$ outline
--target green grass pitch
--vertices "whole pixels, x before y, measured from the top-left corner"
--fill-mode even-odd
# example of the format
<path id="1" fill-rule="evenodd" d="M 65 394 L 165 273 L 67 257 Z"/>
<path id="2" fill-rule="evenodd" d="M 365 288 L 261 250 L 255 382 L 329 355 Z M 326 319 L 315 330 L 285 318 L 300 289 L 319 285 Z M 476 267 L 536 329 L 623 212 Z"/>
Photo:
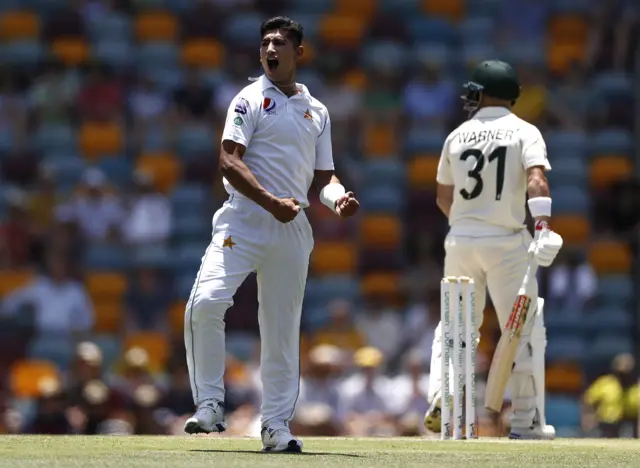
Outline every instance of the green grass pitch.
<path id="1" fill-rule="evenodd" d="M 408 438 L 303 438 L 305 454 L 275 454 L 261 453 L 259 439 L 229 438 L 217 436 L 166 437 L 134 436 L 2 436 L 0 440 L 0 467 L 111 467 L 124 468 L 165 467 L 179 468 L 212 467 L 262 467 L 295 468 L 324 466 L 344 468 L 357 467 L 417 467 L 424 468 L 437 467 L 462 468 L 485 467 L 625 467 L 640 466 L 640 441 L 629 439 L 623 440 L 567 439 L 552 441 L 511 441 L 499 439 L 484 439 L 473 441 L 445 441 Z"/>

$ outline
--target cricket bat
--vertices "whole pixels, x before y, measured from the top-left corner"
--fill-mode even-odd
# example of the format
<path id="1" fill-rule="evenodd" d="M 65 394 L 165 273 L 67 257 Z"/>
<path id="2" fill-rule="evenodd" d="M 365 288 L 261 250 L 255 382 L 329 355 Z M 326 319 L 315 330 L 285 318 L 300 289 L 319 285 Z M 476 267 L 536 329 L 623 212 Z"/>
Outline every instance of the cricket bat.
<path id="1" fill-rule="evenodd" d="M 531 302 L 531 298 L 526 295 L 526 289 L 531 277 L 536 275 L 537 266 L 533 256 L 530 252 L 527 268 L 510 315 L 494 353 L 487 380 L 485 395 L 485 407 L 496 412 L 501 412 L 508 381 L 512 372 L 518 347 Z"/>

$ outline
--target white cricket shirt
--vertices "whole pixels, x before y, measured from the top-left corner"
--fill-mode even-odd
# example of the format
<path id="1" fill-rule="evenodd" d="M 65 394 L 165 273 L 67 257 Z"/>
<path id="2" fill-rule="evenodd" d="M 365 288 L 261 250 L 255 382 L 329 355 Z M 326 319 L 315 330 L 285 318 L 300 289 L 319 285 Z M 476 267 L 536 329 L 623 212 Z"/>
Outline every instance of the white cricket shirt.
<path id="1" fill-rule="evenodd" d="M 454 234 L 479 236 L 486 235 L 499 235 L 523 228 L 526 215 L 525 209 L 527 184 L 526 169 L 535 166 L 542 166 L 547 170 L 551 169 L 547 156 L 546 145 L 540 132 L 535 126 L 524 121 L 505 108 L 499 107 L 481 108 L 470 120 L 462 124 L 448 136 L 444 144 L 437 172 L 437 182 L 444 185 L 454 185 L 454 197 L 449 218 L 450 232 Z"/>
<path id="2" fill-rule="evenodd" d="M 221 141 L 230 140 L 247 147 L 242 160 L 266 190 L 278 197 L 292 197 L 298 200 L 301 207 L 305 208 L 309 206 L 307 195 L 313 180 L 315 170 L 334 170 L 331 137 L 331 125 L 327 108 L 318 100 L 311 96 L 305 85 L 297 84 L 300 93 L 288 98 L 264 74 L 258 80 L 246 87 L 238 94 L 229 107 Z M 223 179 L 225 189 L 231 195 L 243 197 L 227 180 Z"/>

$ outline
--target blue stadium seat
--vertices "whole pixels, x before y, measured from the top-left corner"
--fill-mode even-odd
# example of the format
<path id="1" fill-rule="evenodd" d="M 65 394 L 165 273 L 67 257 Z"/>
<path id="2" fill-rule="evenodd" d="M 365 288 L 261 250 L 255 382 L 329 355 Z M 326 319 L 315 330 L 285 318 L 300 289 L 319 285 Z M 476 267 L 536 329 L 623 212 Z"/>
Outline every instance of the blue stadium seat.
<path id="1" fill-rule="evenodd" d="M 431 131 L 428 129 L 412 129 L 409 133 L 405 146 L 405 152 L 409 154 L 424 152 L 430 152 L 440 154 L 447 135 L 438 131 Z"/>
<path id="2" fill-rule="evenodd" d="M 581 414 L 580 401 L 573 396 L 548 395 L 545 402 L 547 418 L 547 424 L 553 425 L 557 428 L 571 427 L 570 428 L 580 427 Z"/>
<path id="3" fill-rule="evenodd" d="M 608 72 L 602 72 L 593 79 L 591 89 L 598 95 L 605 98 L 623 98 L 627 97 L 632 99 L 633 95 L 633 81 L 630 75 L 622 71 L 610 71 Z"/>
<path id="4" fill-rule="evenodd" d="M 599 278 L 598 281 L 598 300 L 602 305 L 621 306 L 627 305 L 633 300 L 634 294 L 634 286 L 630 277 L 626 275 L 607 275 Z"/>
<path id="5" fill-rule="evenodd" d="M 140 64 L 138 69 L 143 75 L 151 80 L 158 88 L 158 90 L 164 93 L 170 93 L 179 87 L 184 81 L 185 72 L 182 68 L 173 66 L 153 65 L 142 65 Z"/>
<path id="6" fill-rule="evenodd" d="M 44 56 L 43 46 L 39 42 L 23 40 L 4 44 L 0 47 L 0 58 L 5 65 L 17 66 L 21 66 L 29 68 L 33 68 L 41 61 Z"/>
<path id="7" fill-rule="evenodd" d="M 572 153 L 567 152 L 563 153 L 559 153 L 553 162 L 551 162 L 552 170 L 547 173 L 548 182 L 554 191 L 556 187 L 563 186 L 577 186 L 582 188 L 586 188 L 589 177 L 589 168 L 585 160 L 580 153 Z"/>
<path id="8" fill-rule="evenodd" d="M 295 18 L 297 18 L 297 13 L 306 14 L 323 14 L 328 12 L 333 9 L 335 4 L 335 0 L 306 0 L 303 2 L 291 2 L 290 9 Z M 305 28 L 306 30 L 306 23 L 302 23 Z"/>
<path id="9" fill-rule="evenodd" d="M 296 81 L 305 85 L 309 90 L 312 95 L 320 95 L 324 87 L 322 78 L 320 74 L 315 70 L 311 68 L 301 68 L 298 72 Z"/>
<path id="10" fill-rule="evenodd" d="M 631 338 L 625 334 L 614 334 L 604 333 L 599 335 L 592 341 L 583 358 L 585 365 L 593 364 L 608 365 L 615 356 L 622 353 L 632 353 L 634 348 Z"/>
<path id="11" fill-rule="evenodd" d="M 304 27 L 304 40 L 313 43 L 318 39 L 320 22 L 322 15 L 323 14 L 310 11 L 305 8 L 301 10 L 296 10 L 295 4 L 293 7 L 288 10 L 287 16 L 294 18 Z"/>
<path id="12" fill-rule="evenodd" d="M 473 17 L 463 20 L 458 29 L 458 33 L 460 37 L 460 41 L 463 43 L 472 43 L 478 40 L 478 38 L 488 38 L 493 36 L 495 31 L 495 22 L 493 18 L 489 16 L 482 16 L 480 17 Z"/>
<path id="13" fill-rule="evenodd" d="M 43 124 L 36 132 L 33 138 L 33 144 L 36 150 L 46 152 L 50 152 L 54 151 L 61 152 L 74 152 L 77 148 L 77 139 L 75 130 L 72 126 L 63 124 Z"/>
<path id="14" fill-rule="evenodd" d="M 203 240 L 205 241 L 185 244 L 179 246 L 174 249 L 172 256 L 174 269 L 182 275 L 191 275 L 191 281 L 193 281 L 203 258 L 208 240 Z"/>
<path id="15" fill-rule="evenodd" d="M 123 249 L 109 245 L 88 245 L 85 258 L 85 267 L 90 270 L 125 270 L 129 265 L 129 259 Z"/>
<path id="16" fill-rule="evenodd" d="M 590 210 L 590 200 L 589 193 L 583 188 L 572 186 L 553 186 L 553 208 L 554 214 L 587 214 Z"/>
<path id="17" fill-rule="evenodd" d="M 592 335 L 597 335 L 601 333 L 608 333 L 613 335 L 618 334 L 624 335 L 626 331 L 630 330 L 633 326 L 633 318 L 628 310 L 612 306 L 601 306 L 587 315 L 584 320 L 584 324 Z"/>
<path id="18" fill-rule="evenodd" d="M 194 213 L 198 214 L 203 213 L 206 209 L 211 197 L 210 193 L 203 187 L 196 185 L 181 185 L 174 190 L 170 197 L 171 204 L 175 212 L 186 213 Z"/>
<path id="19" fill-rule="evenodd" d="M 176 282 L 176 294 L 178 298 L 186 300 L 189 298 L 192 289 L 197 275 L 198 267 L 196 269 L 190 268 L 186 269 L 186 271 L 177 277 Z"/>
<path id="20" fill-rule="evenodd" d="M 400 188 L 404 188 L 406 183 L 406 167 L 402 162 L 394 160 L 370 160 L 363 165 L 360 177 L 361 181 L 360 185 L 363 189 L 368 186 L 374 187 L 378 186 L 387 186 Z"/>
<path id="21" fill-rule="evenodd" d="M 474 17 L 485 16 L 498 17 L 501 8 L 502 0 L 468 0 L 466 3 L 467 16 L 471 18 Z"/>
<path id="22" fill-rule="evenodd" d="M 178 139 L 178 150 L 182 157 L 187 157 L 204 153 L 207 154 L 211 154 L 214 150 L 214 134 L 209 125 L 198 125 L 184 124 L 179 132 Z"/>
<path id="23" fill-rule="evenodd" d="M 581 338 L 570 333 L 563 336 L 559 335 L 554 339 L 548 341 L 546 353 L 546 359 L 551 362 L 558 361 L 578 361 L 585 357 L 586 346 L 586 342 Z"/>
<path id="24" fill-rule="evenodd" d="M 53 362 L 59 369 L 63 370 L 67 368 L 73 357 L 75 350 L 73 340 L 70 340 L 68 336 L 52 335 L 43 334 L 35 337 L 29 344 L 27 352 L 28 357 L 33 359 L 46 360 Z"/>
<path id="25" fill-rule="evenodd" d="M 50 153 L 43 161 L 44 164 L 53 168 L 56 174 L 56 179 L 59 189 L 63 192 L 69 192 L 76 186 L 81 179 L 86 168 L 85 161 L 73 153 Z"/>
<path id="26" fill-rule="evenodd" d="M 454 59 L 455 53 L 455 49 L 444 44 L 430 43 L 418 43 L 412 48 L 408 66 L 411 67 L 423 66 L 428 64 L 432 64 L 438 66 L 442 69 L 447 69 L 450 65 L 455 63 Z"/>
<path id="27" fill-rule="evenodd" d="M 176 243 L 181 243 L 190 242 L 196 240 L 205 240 L 211 237 L 212 229 L 212 225 L 211 218 L 198 213 L 184 213 L 180 212 L 175 214 L 175 217 L 173 225 L 172 236 Z"/>
<path id="28" fill-rule="evenodd" d="M 131 258 L 131 263 L 133 268 L 142 267 L 150 267 L 160 269 L 170 268 L 171 264 L 171 252 L 167 247 L 160 245 L 149 245 L 147 246 L 137 247 Z"/>
<path id="29" fill-rule="evenodd" d="M 301 320 L 303 329 L 306 333 L 313 333 L 329 324 L 331 319 L 326 307 L 318 307 L 303 308 L 302 316 Z"/>
<path id="30" fill-rule="evenodd" d="M 551 341 L 557 338 L 561 340 L 563 336 L 572 335 L 579 337 L 583 336 L 586 330 L 584 323 L 584 317 L 580 314 L 571 313 L 569 310 L 545 310 L 545 326 L 547 330 L 548 339 Z"/>
<path id="31" fill-rule="evenodd" d="M 468 43 L 462 45 L 461 58 L 462 65 L 466 67 L 474 67 L 480 63 L 488 57 L 495 57 L 499 55 L 497 49 L 489 42 L 482 43 L 481 41 L 476 43 Z"/>
<path id="32" fill-rule="evenodd" d="M 114 68 L 119 69 L 128 67 L 131 64 L 134 57 L 133 52 L 133 48 L 129 42 L 124 40 L 104 39 L 97 41 L 93 48 L 93 53 L 96 58 L 108 65 Z"/>
<path id="33" fill-rule="evenodd" d="M 420 0 L 379 0 L 378 5 L 379 11 L 385 14 L 397 15 L 404 18 L 409 18 L 415 15 L 421 14 L 421 4 Z"/>
<path id="34" fill-rule="evenodd" d="M 93 43 L 105 41 L 106 42 L 112 41 L 117 42 L 131 42 L 133 29 L 130 17 L 124 14 L 113 12 L 105 15 L 101 15 L 99 19 L 87 22 L 88 34 Z"/>
<path id="35" fill-rule="evenodd" d="M 400 43 L 392 41 L 375 41 L 366 45 L 360 57 L 364 68 L 376 70 L 385 67 L 389 67 L 393 69 L 403 69 L 407 62 L 407 55 L 405 47 Z"/>
<path id="36" fill-rule="evenodd" d="M 9 128 L 4 128 L 0 130 L 0 152 L 8 152 L 14 149 L 15 144 L 13 132 Z"/>
<path id="37" fill-rule="evenodd" d="M 258 340 L 254 335 L 243 332 L 231 332 L 226 335 L 225 340 L 226 352 L 243 361 L 249 361 L 254 355 Z"/>
<path id="38" fill-rule="evenodd" d="M 180 14 L 185 13 L 189 11 L 194 7 L 194 3 L 188 2 L 183 1 L 185 0 L 163 0 L 163 6 L 164 6 L 174 12 Z"/>
<path id="39" fill-rule="evenodd" d="M 430 18 L 422 16 L 417 16 L 408 20 L 408 28 L 412 41 L 417 42 L 430 42 L 451 44 L 455 42 L 456 38 L 456 32 L 453 26 L 446 20 L 438 18 Z"/>
<path id="40" fill-rule="evenodd" d="M 225 30 L 225 39 L 232 43 L 242 46 L 254 45 L 256 40 L 254 35 L 258 34 L 261 25 L 264 20 L 259 14 L 251 12 L 242 12 L 244 13 L 231 17 L 227 22 Z"/>
<path id="41" fill-rule="evenodd" d="M 544 136 L 550 160 L 553 168 L 555 169 L 555 163 L 563 158 L 565 153 L 569 152 L 573 154 L 577 154 L 586 155 L 589 148 L 589 138 L 586 133 L 577 131 L 571 131 L 558 130 L 546 132 Z"/>
<path id="42" fill-rule="evenodd" d="M 405 203 L 404 190 L 390 187 L 372 187 L 362 190 L 359 195 L 359 200 L 363 210 L 367 212 L 388 213 L 401 213 L 405 207 Z"/>
<path id="43" fill-rule="evenodd" d="M 359 296 L 359 287 L 358 283 L 354 277 L 338 275 L 336 276 L 330 276 L 323 278 L 308 278 L 305 294 L 304 302 L 306 307 L 312 308 L 325 306 L 334 299 L 344 299 L 353 302 L 358 300 Z"/>
<path id="44" fill-rule="evenodd" d="M 106 370 L 110 368 L 120 357 L 122 350 L 122 342 L 117 336 L 104 334 L 106 335 L 97 335 L 93 337 L 91 341 L 95 343 L 100 349 L 103 355 L 103 369 Z"/>
<path id="45" fill-rule="evenodd" d="M 537 67 L 546 66 L 546 50 L 544 44 L 534 41 L 532 42 L 510 42 L 505 44 L 501 56 L 507 61 L 515 66 L 522 65 Z"/>
<path id="46" fill-rule="evenodd" d="M 202 70 L 200 76 L 205 85 L 215 89 L 216 88 L 226 81 L 226 76 L 223 69 L 211 69 L 209 70 Z"/>
<path id="47" fill-rule="evenodd" d="M 103 158 L 98 162 L 98 166 L 104 173 L 111 183 L 120 188 L 127 188 L 131 183 L 131 175 L 133 172 L 132 162 L 123 156 L 119 156 L 115 157 L 107 157 Z"/>
<path id="48" fill-rule="evenodd" d="M 20 426 L 21 431 L 27 430 L 29 426 L 37 415 L 38 407 L 38 402 L 34 399 L 21 398 L 11 399 L 10 407 L 14 409 L 19 413 L 21 417 Z"/>
<path id="49" fill-rule="evenodd" d="M 587 13 L 591 12 L 594 3 L 590 0 L 556 0 L 550 4 L 552 12 L 556 14 L 579 13 Z"/>
<path id="50" fill-rule="evenodd" d="M 161 151 L 166 149 L 168 145 L 167 140 L 166 134 L 162 126 L 156 125 L 149 125 L 146 130 L 145 134 L 142 138 L 141 146 L 143 151 L 146 152 Z"/>
<path id="51" fill-rule="evenodd" d="M 151 67 L 178 68 L 179 58 L 179 51 L 176 44 L 168 42 L 159 42 L 147 42 L 138 46 L 137 51 L 136 63 L 141 67 Z"/>
<path id="52" fill-rule="evenodd" d="M 621 129 L 609 129 L 598 132 L 594 135 L 590 142 L 590 146 L 592 150 L 593 154 L 609 154 L 613 153 L 618 154 L 630 154 L 633 150 L 633 136 L 628 132 Z"/>

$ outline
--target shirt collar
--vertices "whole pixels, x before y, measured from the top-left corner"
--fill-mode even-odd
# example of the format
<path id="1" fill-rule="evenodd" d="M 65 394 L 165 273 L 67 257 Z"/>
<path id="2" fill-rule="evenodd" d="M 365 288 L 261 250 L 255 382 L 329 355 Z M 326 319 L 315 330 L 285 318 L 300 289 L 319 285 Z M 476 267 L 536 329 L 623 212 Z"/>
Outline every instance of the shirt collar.
<path id="1" fill-rule="evenodd" d="M 260 84 L 261 89 L 264 93 L 267 89 L 273 88 L 281 92 L 277 86 L 263 74 L 257 80 Z M 304 85 L 300 83 L 295 83 L 298 89 L 302 95 L 309 95 L 308 88 Z"/>
<path id="2" fill-rule="evenodd" d="M 497 107 L 494 106 L 490 107 L 485 107 L 478 110 L 474 116 L 474 118 L 485 118 L 500 117 L 505 116 L 511 114 L 511 110 L 504 107 Z"/>

